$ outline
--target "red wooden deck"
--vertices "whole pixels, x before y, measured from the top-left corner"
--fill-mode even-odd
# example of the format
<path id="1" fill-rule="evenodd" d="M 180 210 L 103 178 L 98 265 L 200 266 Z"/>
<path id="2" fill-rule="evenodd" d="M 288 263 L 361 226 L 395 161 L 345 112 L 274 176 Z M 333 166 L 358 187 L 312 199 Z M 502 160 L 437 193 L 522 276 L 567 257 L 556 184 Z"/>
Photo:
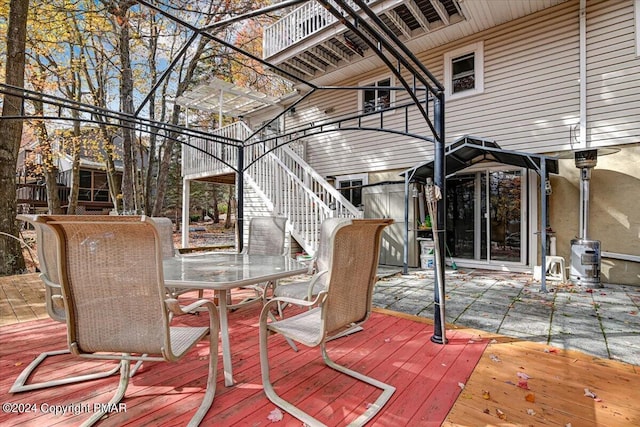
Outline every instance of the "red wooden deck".
<path id="1" fill-rule="evenodd" d="M 374 312 L 362 331 L 328 344 L 329 355 L 338 362 L 394 385 L 397 389 L 391 400 L 370 424 L 379 426 L 418 425 L 441 425 L 461 391 L 460 383 L 466 383 L 487 345 L 486 341 L 475 341 L 460 331 L 448 332 L 449 344 L 444 346 L 431 343 L 432 326 L 426 323 Z M 107 403 L 117 386 L 117 376 L 88 382 L 10 395 L 8 390 L 21 370 L 42 351 L 66 348 L 65 325 L 46 319 L 0 327 L 0 360 L 2 403 L 14 403 L 14 414 L 5 407 L 0 416 L 0 426 L 77 425 L 89 416 L 94 404 Z M 279 337 L 270 338 L 271 375 L 277 390 L 290 400 L 328 425 L 344 425 L 361 413 L 377 391 L 323 366 L 319 349 L 302 347 L 297 354 Z M 113 411 L 100 426 L 145 425 L 185 425 L 200 403 L 206 376 L 207 347 L 202 343 L 177 364 L 146 362 L 131 381 L 119 412 Z M 202 425 L 239 426 L 258 426 L 272 424 L 268 417 L 276 407 L 264 396 L 260 374 L 257 321 L 260 307 L 255 306 L 229 314 L 235 385 L 231 388 L 223 385 L 220 359 L 216 397 Z M 93 369 L 104 369 L 113 366 L 112 362 L 90 362 L 71 356 L 56 356 L 39 368 L 34 379 L 51 378 Z M 280 426 L 299 426 L 300 422 L 285 413 Z M 206 322 L 202 316 L 185 316 L 185 323 L 196 324 Z M 68 410 L 64 415 L 48 412 L 54 408 Z"/>

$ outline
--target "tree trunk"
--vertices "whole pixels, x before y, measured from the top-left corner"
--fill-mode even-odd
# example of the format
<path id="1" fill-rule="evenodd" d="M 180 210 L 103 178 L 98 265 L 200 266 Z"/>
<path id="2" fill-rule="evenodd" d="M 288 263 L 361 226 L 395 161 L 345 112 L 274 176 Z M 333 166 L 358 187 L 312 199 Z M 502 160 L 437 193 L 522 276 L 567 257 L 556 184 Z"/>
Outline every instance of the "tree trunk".
<path id="1" fill-rule="evenodd" d="M 17 211 L 16 198 L 16 172 L 18 153 L 20 148 L 23 120 L 0 120 L 0 178 L 0 187 L 3 195 L 0 199 L 0 231 L 14 236 L 18 235 L 18 227 L 15 219 Z M 27 16 L 29 0 L 11 0 L 7 34 L 5 84 L 20 88 L 24 87 L 25 48 Z M 9 275 L 24 271 L 25 265 L 20 243 L 13 238 L 0 238 L 0 275 Z M 5 94 L 3 101 L 2 116 L 18 116 L 22 114 L 23 101 L 18 92 L 14 94 Z"/>
<path id="2" fill-rule="evenodd" d="M 214 224 L 218 224 L 220 221 L 220 214 L 218 206 L 217 189 L 218 188 L 214 188 L 212 192 L 212 203 L 213 215 L 212 219 Z"/>
<path id="3" fill-rule="evenodd" d="M 114 15 L 119 25 L 120 32 L 119 37 L 119 49 L 121 64 L 120 91 L 120 100 L 121 112 L 131 115 L 134 115 L 133 92 L 133 74 L 131 66 L 131 62 L 129 45 L 130 41 L 128 14 L 128 10 L 134 2 L 128 1 L 120 1 L 117 5 L 110 10 Z M 123 171 L 122 186 L 123 208 L 124 213 L 133 213 L 137 211 L 134 196 L 134 183 L 135 181 L 134 172 L 136 168 L 135 159 L 135 153 L 133 149 L 134 139 L 134 134 L 133 130 L 127 128 L 124 121 L 121 129 L 123 141 Z"/>
<path id="4" fill-rule="evenodd" d="M 233 195 L 233 191 L 230 191 L 228 200 L 227 205 L 227 215 L 225 221 L 224 227 L 227 228 L 231 228 L 232 226 L 232 222 L 231 220 L 233 211 L 234 201 Z"/>

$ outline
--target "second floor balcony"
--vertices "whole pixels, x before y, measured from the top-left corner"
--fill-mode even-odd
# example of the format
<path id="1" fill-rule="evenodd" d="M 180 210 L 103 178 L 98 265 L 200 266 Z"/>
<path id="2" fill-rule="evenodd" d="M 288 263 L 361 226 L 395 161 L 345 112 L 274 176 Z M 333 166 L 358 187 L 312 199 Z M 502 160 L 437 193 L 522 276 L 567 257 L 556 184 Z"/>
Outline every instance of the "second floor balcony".
<path id="1" fill-rule="evenodd" d="M 556 5 L 567 0 L 535 0 L 506 2 L 502 0 L 465 1 L 459 0 L 363 0 L 368 7 L 411 51 L 417 53 L 519 18 Z M 311 81 L 348 66 L 373 54 L 365 40 L 338 20 L 331 12 L 316 1 L 312 0 L 304 3 L 265 29 L 263 35 L 263 58 L 283 70 L 305 81 Z M 354 21 L 343 8 L 360 9 L 353 0 L 328 1 L 350 22 Z M 358 19 L 371 24 L 371 19 L 361 11 Z M 367 38 L 375 43 L 376 38 L 372 36 Z"/>
<path id="2" fill-rule="evenodd" d="M 365 56 L 369 48 L 365 40 L 339 22 L 331 12 L 315 1 L 308 1 L 264 30 L 263 40 L 263 54 L 264 58 L 292 73 L 306 79 L 313 78 L 316 73 L 325 72 L 328 67 L 337 67 L 342 61 L 347 63 Z M 394 33 L 397 37 L 408 40 L 420 34 L 438 29 L 465 20 L 458 0 L 397 0 L 391 1 L 365 0 L 365 2 Z M 344 3 L 355 10 L 360 10 L 353 1 L 349 0 Z"/>

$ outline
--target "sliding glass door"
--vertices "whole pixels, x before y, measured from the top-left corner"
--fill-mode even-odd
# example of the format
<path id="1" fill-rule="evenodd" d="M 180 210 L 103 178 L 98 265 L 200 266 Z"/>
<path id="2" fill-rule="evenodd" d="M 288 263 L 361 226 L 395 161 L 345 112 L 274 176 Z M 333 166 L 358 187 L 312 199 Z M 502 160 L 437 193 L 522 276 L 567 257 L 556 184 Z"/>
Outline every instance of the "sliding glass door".
<path id="1" fill-rule="evenodd" d="M 523 188 L 522 172 L 518 170 L 487 170 L 478 172 L 456 176 L 447 180 L 447 245 L 451 255 L 458 258 L 490 262 L 523 262 L 523 251 L 524 243 L 522 238 L 523 222 Z"/>

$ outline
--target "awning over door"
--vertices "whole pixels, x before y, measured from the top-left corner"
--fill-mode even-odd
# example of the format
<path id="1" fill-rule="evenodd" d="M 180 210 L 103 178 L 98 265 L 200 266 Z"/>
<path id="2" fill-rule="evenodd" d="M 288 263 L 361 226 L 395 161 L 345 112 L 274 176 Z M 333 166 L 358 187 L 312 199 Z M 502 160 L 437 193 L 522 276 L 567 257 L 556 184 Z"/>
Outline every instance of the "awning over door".
<path id="1" fill-rule="evenodd" d="M 445 169 L 448 176 L 479 163 L 488 162 L 495 162 L 535 170 L 540 172 L 541 159 L 545 159 L 547 173 L 558 174 L 558 162 L 556 158 L 532 153 L 504 150 L 494 141 L 471 136 L 463 136 L 445 148 Z M 426 182 L 426 177 L 433 177 L 433 160 L 416 166 L 403 172 L 403 176 L 408 175 L 410 181 Z"/>
<path id="2" fill-rule="evenodd" d="M 556 158 L 532 153 L 504 150 L 494 141 L 471 136 L 463 136 L 445 148 L 445 174 L 449 176 L 459 171 L 480 163 L 500 163 L 534 170 L 541 176 L 540 187 L 541 208 L 540 213 L 540 249 L 541 265 L 546 265 L 546 253 L 545 244 L 546 240 L 547 220 L 546 180 L 549 173 L 558 174 L 558 162 Z M 405 219 L 407 215 L 409 203 L 409 182 L 418 182 L 425 183 L 428 178 L 434 179 L 434 162 L 430 161 L 416 166 L 401 173 L 405 180 Z M 407 271 L 409 223 L 405 222 L 404 273 Z M 541 290 L 546 292 L 546 274 L 541 274 Z M 441 260 L 441 265 L 444 265 L 444 249 L 436 253 Z"/>

